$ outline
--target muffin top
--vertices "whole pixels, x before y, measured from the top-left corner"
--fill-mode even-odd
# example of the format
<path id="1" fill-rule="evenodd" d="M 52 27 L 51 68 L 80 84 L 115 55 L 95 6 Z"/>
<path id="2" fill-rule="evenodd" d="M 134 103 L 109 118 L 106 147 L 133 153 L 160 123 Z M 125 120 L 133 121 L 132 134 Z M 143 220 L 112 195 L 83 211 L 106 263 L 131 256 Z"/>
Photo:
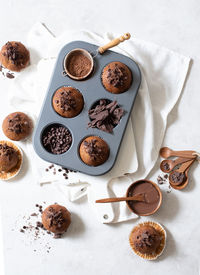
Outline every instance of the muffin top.
<path id="1" fill-rule="evenodd" d="M 88 165 L 93 166 L 97 166 L 102 164 L 108 159 L 109 155 L 109 148 L 107 144 L 104 140 L 97 136 L 91 136 L 86 138 L 82 141 L 82 142 L 80 146 L 80 156 L 83 161 L 84 162 Z"/>
<path id="2" fill-rule="evenodd" d="M 62 234 L 66 231 L 69 226 L 71 222 L 71 215 L 69 211 L 63 206 L 56 204 L 54 204 L 49 206 L 43 211 L 42 216 L 42 222 L 45 229 L 50 231 L 56 234 Z"/>
<path id="3" fill-rule="evenodd" d="M 4 120 L 2 126 L 3 131 L 4 133 L 9 139 L 17 141 L 25 138 L 31 133 L 33 126 L 31 119 L 24 113 L 20 112 L 16 112 L 9 114 Z"/>
<path id="4" fill-rule="evenodd" d="M 29 52 L 23 44 L 19 42 L 13 41 L 9 42 L 8 42 L 2 47 L 0 55 L 0 62 L 1 62 L 3 66 L 12 71 L 19 71 L 24 68 L 28 65 L 30 60 L 30 56 Z"/>
<path id="5" fill-rule="evenodd" d="M 124 64 L 120 62 L 110 62 L 104 69 L 102 75 L 102 82 L 104 86 L 109 92 L 119 94 L 117 93 L 122 93 L 128 90 L 131 84 L 132 80 L 132 74 L 129 68 Z"/>
<path id="6" fill-rule="evenodd" d="M 144 254 L 151 254 L 155 252 L 157 252 L 156 251 L 160 245 L 161 241 L 161 239 L 160 235 L 153 226 L 147 225 L 146 225 L 139 227 L 132 235 L 132 241 L 135 248 L 137 250 L 141 253 Z"/>
<path id="7" fill-rule="evenodd" d="M 82 94 L 76 89 L 71 87 L 60 87 L 55 93 L 53 97 L 53 107 L 55 111 L 59 114 L 64 117 L 68 117 L 69 118 L 77 116 L 82 110 L 83 108 L 84 102 Z"/>
<path id="8" fill-rule="evenodd" d="M 18 161 L 18 155 L 16 151 L 11 147 L 6 144 L 0 144 L 0 171 L 8 172 L 17 165 Z"/>

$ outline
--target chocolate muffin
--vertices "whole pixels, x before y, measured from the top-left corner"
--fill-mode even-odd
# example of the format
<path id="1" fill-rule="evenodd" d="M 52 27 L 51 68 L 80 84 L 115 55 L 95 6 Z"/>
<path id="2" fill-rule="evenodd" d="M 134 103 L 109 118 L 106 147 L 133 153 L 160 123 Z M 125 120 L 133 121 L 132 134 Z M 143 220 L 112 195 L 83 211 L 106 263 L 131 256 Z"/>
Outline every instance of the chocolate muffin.
<path id="1" fill-rule="evenodd" d="M 118 94 L 127 91 L 131 85 L 132 81 L 132 74 L 129 68 L 124 64 L 120 62 L 111 62 L 103 69 L 102 76 L 102 83 L 106 90 L 112 93 Z"/>
<path id="2" fill-rule="evenodd" d="M 29 136 L 32 130 L 33 126 L 32 120 L 24 113 L 20 112 L 16 112 L 9 114 L 4 120 L 2 126 L 3 131 L 6 136 L 10 139 L 16 141 L 18 141 L 24 139 L 28 136 Z"/>
<path id="3" fill-rule="evenodd" d="M 52 102 L 54 110 L 60 115 L 64 117 L 71 118 L 76 116 L 82 111 L 84 104 L 84 100 L 82 94 L 76 89 L 72 87 L 61 87 L 54 94 Z"/>
<path id="4" fill-rule="evenodd" d="M 30 54 L 26 47 L 21 43 L 20 42 L 12 41 L 11 42 L 7 42 L 2 48 L 0 54 L 0 63 L 6 68 L 12 71 L 20 72 L 18 71 L 20 71 L 29 65 L 30 61 Z"/>
<path id="5" fill-rule="evenodd" d="M 160 224 L 152 222 L 145 222 L 140 224 L 139 224 L 133 228 L 129 238 L 130 244 L 134 252 L 141 257 L 147 259 L 152 260 L 157 258 L 162 252 L 165 246 L 166 236 L 165 230 L 163 228 Z"/>
<path id="6" fill-rule="evenodd" d="M 0 171 L 8 172 L 17 165 L 18 161 L 18 155 L 14 148 L 9 146 L 6 144 L 0 144 Z"/>
<path id="7" fill-rule="evenodd" d="M 91 136 L 86 138 L 82 141 L 82 142 L 80 146 L 80 151 L 79 149 L 80 156 L 83 162 L 90 166 L 98 166 L 102 164 L 108 159 L 109 155 L 109 148 L 107 144 L 104 140 L 97 136 Z"/>
<path id="8" fill-rule="evenodd" d="M 51 232 L 55 233 L 55 237 L 59 237 L 60 236 L 65 232 L 66 232 L 68 228 L 71 223 L 71 215 L 69 211 L 63 206 L 56 204 L 54 204 L 49 206 L 43 211 L 42 216 L 42 222 L 45 229 Z"/>

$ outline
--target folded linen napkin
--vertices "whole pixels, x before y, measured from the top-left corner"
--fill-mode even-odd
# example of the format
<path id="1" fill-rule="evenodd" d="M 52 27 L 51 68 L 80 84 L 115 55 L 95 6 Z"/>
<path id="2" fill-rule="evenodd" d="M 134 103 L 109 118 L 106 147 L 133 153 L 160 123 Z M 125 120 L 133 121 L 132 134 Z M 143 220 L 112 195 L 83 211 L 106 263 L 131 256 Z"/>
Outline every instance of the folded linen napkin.
<path id="1" fill-rule="evenodd" d="M 30 142 L 28 146 L 31 153 L 32 164 L 34 171 L 34 175 L 38 175 L 37 179 L 40 183 L 49 182 L 56 182 L 58 188 L 72 200 L 78 199 L 82 196 L 87 194 L 90 203 L 100 221 L 104 223 L 119 222 L 137 217 L 128 210 L 124 202 L 112 205 L 110 204 L 94 204 L 95 199 L 111 196 L 124 196 L 129 185 L 133 181 L 147 177 L 154 165 L 158 156 L 159 149 L 163 141 L 168 115 L 176 103 L 181 93 L 187 73 L 190 59 L 167 49 L 158 46 L 135 38 L 121 44 L 112 50 L 119 52 L 132 58 L 139 64 L 142 74 L 142 81 L 121 147 L 116 163 L 112 170 L 108 173 L 102 176 L 96 177 L 85 175 L 81 173 L 68 173 L 69 180 L 64 180 L 61 174 L 57 173 L 55 174 L 45 172 L 45 168 L 48 164 L 39 158 L 34 152 Z M 108 33 L 104 35 L 98 35 L 88 31 L 68 31 L 56 39 L 42 24 L 37 23 L 30 32 L 28 38 L 29 45 L 33 53 L 33 65 L 23 72 L 14 80 L 12 90 L 15 90 L 15 95 L 11 97 L 10 101 L 12 105 L 21 110 L 26 108 L 37 116 L 43 100 L 56 57 L 63 46 L 73 40 L 83 40 L 94 44 L 101 45 L 118 36 Z M 130 174 L 123 176 L 126 173 Z"/>

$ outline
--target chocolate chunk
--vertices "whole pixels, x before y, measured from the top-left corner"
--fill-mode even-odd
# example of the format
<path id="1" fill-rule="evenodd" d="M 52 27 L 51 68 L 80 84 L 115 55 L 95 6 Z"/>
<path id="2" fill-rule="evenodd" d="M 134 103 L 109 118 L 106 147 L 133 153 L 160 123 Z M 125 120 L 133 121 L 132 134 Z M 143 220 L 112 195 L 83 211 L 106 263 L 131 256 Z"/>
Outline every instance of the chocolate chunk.
<path id="1" fill-rule="evenodd" d="M 62 97 L 61 96 L 60 100 L 56 100 L 57 102 L 55 103 L 60 104 L 60 108 L 64 111 L 62 112 L 70 111 L 72 109 L 76 109 L 77 106 L 76 101 L 74 97 L 73 95 L 72 97 L 71 91 L 67 91 L 63 89 L 61 93 Z"/>
<path id="2" fill-rule="evenodd" d="M 119 107 L 117 101 L 112 101 L 110 102 L 109 100 L 101 99 L 92 110 L 91 108 L 88 113 L 90 118 L 91 122 L 88 123 L 88 126 L 93 128 L 97 128 L 106 132 L 112 133 L 114 127 L 116 127 L 119 123 L 124 113 L 123 109 Z"/>
<path id="3" fill-rule="evenodd" d="M 123 87 L 125 84 L 126 79 L 127 81 L 128 76 L 126 70 L 122 67 L 117 64 L 115 64 L 115 68 L 113 70 L 111 69 L 108 70 L 107 77 L 109 84 L 110 84 L 115 87 Z"/>

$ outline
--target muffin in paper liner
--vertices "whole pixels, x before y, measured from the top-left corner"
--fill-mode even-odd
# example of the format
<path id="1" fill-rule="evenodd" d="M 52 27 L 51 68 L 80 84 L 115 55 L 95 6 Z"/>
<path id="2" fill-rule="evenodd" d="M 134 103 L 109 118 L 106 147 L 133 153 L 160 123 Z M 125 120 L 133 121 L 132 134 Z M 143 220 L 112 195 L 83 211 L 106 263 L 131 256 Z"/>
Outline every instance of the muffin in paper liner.
<path id="1" fill-rule="evenodd" d="M 164 228 L 158 223 L 150 221 L 148 221 L 140 223 L 134 227 L 130 234 L 129 238 L 129 242 L 131 247 L 135 254 L 147 260 L 154 260 L 158 258 L 162 253 L 165 247 L 166 241 L 166 232 Z M 150 254 L 144 253 L 144 254 L 139 251 L 136 249 L 132 240 L 132 237 L 135 231 L 139 229 L 140 227 L 144 227 L 142 226 L 152 226 L 159 234 L 161 239 L 160 240 L 160 244 L 156 251 Z"/>
<path id="2" fill-rule="evenodd" d="M 5 144 L 11 147 L 17 152 L 18 158 L 18 162 L 16 166 L 11 169 L 11 170 L 7 172 L 3 171 L 0 171 L 0 180 L 8 180 L 16 176 L 19 172 L 21 168 L 23 159 L 23 155 L 21 149 L 12 142 L 8 141 L 3 141 L 5 140 L 1 141 L 0 140 L 0 144 Z"/>

